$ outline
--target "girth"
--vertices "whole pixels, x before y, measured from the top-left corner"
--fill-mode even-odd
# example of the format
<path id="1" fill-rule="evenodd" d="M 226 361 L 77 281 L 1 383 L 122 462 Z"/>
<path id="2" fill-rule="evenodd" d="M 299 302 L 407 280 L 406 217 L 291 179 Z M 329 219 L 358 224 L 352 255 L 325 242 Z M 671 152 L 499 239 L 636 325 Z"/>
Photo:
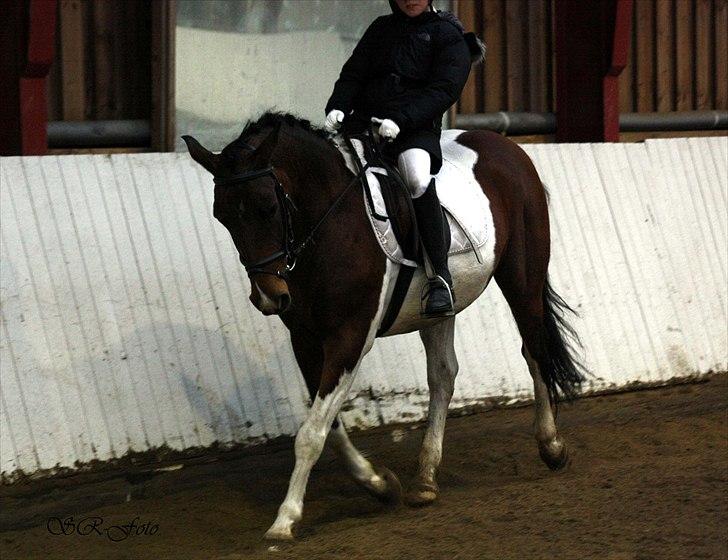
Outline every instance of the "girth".
<path id="1" fill-rule="evenodd" d="M 405 258 L 416 263 L 422 263 L 423 259 L 417 224 L 409 191 L 395 166 L 391 164 L 381 152 L 374 139 L 373 127 L 370 126 L 368 133 L 354 135 L 342 134 L 346 145 L 358 170 L 362 176 L 362 184 L 372 217 L 380 221 L 388 220 L 401 247 Z M 390 301 L 376 335 L 381 337 L 391 328 L 400 311 L 417 267 L 401 264 Z M 387 171 L 387 175 L 375 173 L 379 182 L 386 210 L 386 216 L 379 215 L 375 209 L 369 184 L 362 170 L 364 166 L 351 141 L 352 137 L 361 140 L 368 167 L 381 167 Z M 404 235 L 404 229 L 399 220 L 401 215 L 409 221 L 409 235 Z M 403 202 L 406 208 L 401 208 Z"/>

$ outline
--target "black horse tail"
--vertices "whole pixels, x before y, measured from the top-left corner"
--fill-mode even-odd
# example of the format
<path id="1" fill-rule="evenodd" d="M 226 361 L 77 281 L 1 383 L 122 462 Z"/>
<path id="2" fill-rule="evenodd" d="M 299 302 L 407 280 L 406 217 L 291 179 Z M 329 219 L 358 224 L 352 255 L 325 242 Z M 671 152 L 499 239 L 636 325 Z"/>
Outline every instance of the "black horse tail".
<path id="1" fill-rule="evenodd" d="M 539 366 L 542 377 L 548 389 L 551 402 L 556 405 L 559 400 L 559 391 L 565 400 L 572 400 L 578 393 L 588 373 L 585 367 L 577 357 L 577 352 L 583 348 L 577 333 L 567 321 L 565 315 L 569 313 L 577 317 L 577 314 L 551 286 L 547 277 L 543 291 L 543 317 L 542 346 L 545 354 L 539 362 Z"/>

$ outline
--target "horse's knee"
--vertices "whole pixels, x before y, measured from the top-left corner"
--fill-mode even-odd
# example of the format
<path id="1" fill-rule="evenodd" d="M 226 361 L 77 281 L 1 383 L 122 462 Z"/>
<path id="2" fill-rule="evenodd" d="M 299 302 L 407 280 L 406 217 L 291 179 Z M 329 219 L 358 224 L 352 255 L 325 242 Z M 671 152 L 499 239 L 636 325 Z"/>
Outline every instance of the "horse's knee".
<path id="1" fill-rule="evenodd" d="M 297 459 L 310 460 L 314 460 L 319 457 L 323 449 L 327 434 L 324 427 L 315 426 L 310 423 L 304 422 L 297 434 L 295 440 L 295 453 Z"/>

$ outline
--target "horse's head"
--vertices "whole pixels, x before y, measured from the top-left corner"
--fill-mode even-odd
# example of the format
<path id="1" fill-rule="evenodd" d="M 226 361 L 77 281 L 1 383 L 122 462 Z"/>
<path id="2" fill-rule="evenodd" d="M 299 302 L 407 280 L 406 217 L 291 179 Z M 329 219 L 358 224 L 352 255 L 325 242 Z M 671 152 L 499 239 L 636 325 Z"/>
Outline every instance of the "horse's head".
<path id="1" fill-rule="evenodd" d="M 278 168 L 273 173 L 272 160 L 278 142 L 279 128 L 274 128 L 256 149 L 238 140 L 230 144 L 219 154 L 212 153 L 190 136 L 183 137 L 193 159 L 213 175 L 215 179 L 215 188 L 213 214 L 228 230 L 238 251 L 241 263 L 246 267 L 251 283 L 250 301 L 265 315 L 280 314 L 288 310 L 291 298 L 285 275 L 291 248 L 289 235 L 290 221 L 290 203 L 283 182 L 288 180 Z"/>

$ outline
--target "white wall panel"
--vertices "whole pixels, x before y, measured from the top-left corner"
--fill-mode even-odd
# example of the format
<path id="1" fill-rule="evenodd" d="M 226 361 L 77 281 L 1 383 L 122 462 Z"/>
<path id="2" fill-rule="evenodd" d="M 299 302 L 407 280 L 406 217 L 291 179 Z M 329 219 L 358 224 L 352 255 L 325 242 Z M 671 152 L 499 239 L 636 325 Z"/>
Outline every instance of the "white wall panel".
<path id="1" fill-rule="evenodd" d="M 264 318 L 248 303 L 248 282 L 226 231 L 211 218 L 212 181 L 186 154 L 141 154 L 135 155 L 2 158 L 0 198 L 0 300 L 2 315 L 0 350 L 0 468 L 6 481 L 18 472 L 48 474 L 60 468 L 157 448 L 180 450 L 214 444 L 252 443 L 295 432 L 305 412 L 306 393 L 283 326 L 276 318 Z M 610 387 L 728 369 L 727 301 L 728 269 L 728 138 L 651 140 L 641 144 L 525 145 L 549 190 L 552 227 L 551 283 L 582 316 L 574 323 L 586 347 L 585 360 L 594 375 L 587 388 Z M 495 283 L 481 299 L 458 317 L 456 343 L 460 366 L 453 406 L 473 405 L 492 397 L 506 400 L 531 396 L 531 381 L 522 358 L 516 327 Z M 348 425 L 364 427 L 423 418 L 428 403 L 424 353 L 416 333 L 378 341 L 365 362 L 344 416 Z"/>

